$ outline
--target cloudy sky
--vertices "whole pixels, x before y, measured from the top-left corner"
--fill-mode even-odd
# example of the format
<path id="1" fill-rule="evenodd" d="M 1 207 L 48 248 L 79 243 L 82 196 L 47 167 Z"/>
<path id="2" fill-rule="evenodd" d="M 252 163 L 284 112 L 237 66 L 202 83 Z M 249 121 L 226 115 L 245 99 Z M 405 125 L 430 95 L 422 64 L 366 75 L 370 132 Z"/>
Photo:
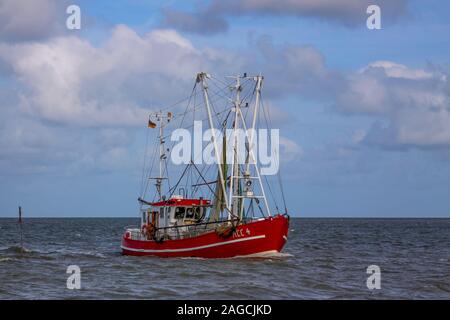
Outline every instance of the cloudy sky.
<path id="1" fill-rule="evenodd" d="M 218 76 L 247 72 L 265 74 L 264 101 L 277 111 L 284 150 L 282 169 L 289 210 L 292 215 L 314 217 L 450 217 L 450 4 L 446 1 L 378 0 L 302 0 L 158 1 L 134 0 L 122 1 L 0 0 L 0 217 L 14 216 L 20 203 L 28 216 L 136 216 L 148 111 L 154 106 L 166 106 L 189 94 L 196 72 L 205 70 Z M 75 3 L 81 7 L 81 30 L 68 30 L 65 23 L 67 6 Z M 381 9 L 381 30 L 369 30 L 366 26 L 368 4 L 378 4 Z"/>

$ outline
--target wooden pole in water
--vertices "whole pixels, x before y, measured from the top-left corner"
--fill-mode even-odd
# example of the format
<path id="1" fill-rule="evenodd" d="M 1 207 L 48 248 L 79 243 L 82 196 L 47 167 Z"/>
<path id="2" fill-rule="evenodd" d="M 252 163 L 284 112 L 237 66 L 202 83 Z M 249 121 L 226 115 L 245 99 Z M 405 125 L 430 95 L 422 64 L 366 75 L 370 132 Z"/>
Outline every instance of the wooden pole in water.
<path id="1" fill-rule="evenodd" d="M 19 208 L 19 220 L 18 220 L 20 231 L 20 247 L 22 251 L 23 249 L 23 238 L 22 221 L 22 209 L 20 205 Z"/>

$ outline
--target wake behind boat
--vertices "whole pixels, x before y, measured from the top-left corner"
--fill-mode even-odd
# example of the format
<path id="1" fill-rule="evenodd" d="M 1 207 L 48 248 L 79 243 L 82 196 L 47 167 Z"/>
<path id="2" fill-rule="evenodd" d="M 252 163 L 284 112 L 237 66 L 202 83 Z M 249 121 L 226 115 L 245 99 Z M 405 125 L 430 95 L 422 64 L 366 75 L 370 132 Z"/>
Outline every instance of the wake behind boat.
<path id="1" fill-rule="evenodd" d="M 275 172 L 279 186 L 278 191 L 284 205 L 284 211 L 279 210 L 274 187 L 258 163 L 257 142 L 258 138 L 257 129 L 262 127 L 261 112 L 264 116 L 266 127 L 269 126 L 267 111 L 263 107 L 261 96 L 263 76 L 250 77 L 246 75 L 226 78 L 234 82 L 216 79 L 205 73 L 199 73 L 184 112 L 161 111 L 150 115 L 148 128 L 160 128 L 152 160 L 148 165 L 144 162 L 143 189 L 139 198 L 141 223 L 139 228 L 126 228 L 122 238 L 122 253 L 126 255 L 142 256 L 224 258 L 240 256 L 260 256 L 280 252 L 287 241 L 289 222 L 279 170 Z M 209 124 L 208 134 L 202 135 L 201 143 L 205 141 L 209 143 L 205 151 L 198 147 L 198 143 L 183 149 L 182 138 L 188 128 L 195 132 L 205 121 Z M 168 155 L 169 151 L 176 164 L 184 162 L 184 168 L 177 174 L 169 175 Z M 173 125 L 172 138 L 180 144 L 166 149 L 165 129 Z M 145 200 L 149 189 L 149 181 L 155 181 L 153 201 Z M 277 142 L 270 137 L 270 147 L 278 162 Z M 159 172 L 155 178 L 152 172 L 156 161 L 159 165 Z M 175 175 L 179 178 L 172 187 L 169 179 Z M 266 194 L 266 186 L 271 197 L 271 205 Z M 213 159 L 199 159 L 209 155 Z"/>

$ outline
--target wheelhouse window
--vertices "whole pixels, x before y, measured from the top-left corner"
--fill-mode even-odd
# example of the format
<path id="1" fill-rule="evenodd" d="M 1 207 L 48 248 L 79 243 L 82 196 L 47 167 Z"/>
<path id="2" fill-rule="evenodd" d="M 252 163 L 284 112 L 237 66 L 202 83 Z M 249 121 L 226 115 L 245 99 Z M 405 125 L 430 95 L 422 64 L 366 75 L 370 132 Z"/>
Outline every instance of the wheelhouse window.
<path id="1" fill-rule="evenodd" d="M 195 219 L 197 219 L 197 220 L 201 218 L 201 210 L 203 210 L 199 207 L 195 207 L 194 209 L 195 215 Z"/>
<path id="2" fill-rule="evenodd" d="M 186 213 L 186 219 L 193 219 L 194 217 L 194 212 L 193 208 L 187 208 Z"/>
<path id="3" fill-rule="evenodd" d="M 198 220 L 202 217 L 203 208 L 195 206 L 196 207 L 176 207 L 172 209 L 174 213 L 173 217 L 177 220 L 182 220 L 186 219 L 191 220 Z"/>
<path id="4" fill-rule="evenodd" d="M 175 216 L 174 214 L 175 219 L 184 219 L 185 213 L 185 207 L 176 207 L 175 212 Z"/>

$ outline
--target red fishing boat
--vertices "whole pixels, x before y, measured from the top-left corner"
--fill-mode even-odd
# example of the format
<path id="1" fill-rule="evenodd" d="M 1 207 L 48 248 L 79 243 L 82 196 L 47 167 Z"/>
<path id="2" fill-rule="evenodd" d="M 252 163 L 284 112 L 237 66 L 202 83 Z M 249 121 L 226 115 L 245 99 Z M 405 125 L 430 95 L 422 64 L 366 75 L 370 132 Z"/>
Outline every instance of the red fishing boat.
<path id="1" fill-rule="evenodd" d="M 154 155 L 147 167 L 144 160 L 144 168 L 142 194 L 139 198 L 141 223 L 138 228 L 126 228 L 122 238 L 122 251 L 123 255 L 144 256 L 220 258 L 259 256 L 269 256 L 281 252 L 287 241 L 289 224 L 289 216 L 286 208 L 279 170 L 277 170 L 280 194 L 284 205 L 284 212 L 280 212 L 273 189 L 267 178 L 263 176 L 256 160 L 255 142 L 258 125 L 258 113 L 262 110 L 261 96 L 263 76 L 235 76 L 232 83 L 220 81 L 226 88 L 218 90 L 223 94 L 227 92 L 235 97 L 226 99 L 225 103 L 221 106 L 216 98 L 219 94 L 210 90 L 207 84 L 215 79 L 205 73 L 199 73 L 185 111 L 180 113 L 160 111 L 151 115 L 148 124 L 149 128 L 159 127 L 157 142 L 160 148 L 153 148 Z M 190 114 L 202 115 L 202 109 L 210 128 L 209 146 L 214 155 L 215 163 L 208 162 L 202 166 L 198 159 L 199 155 L 204 155 L 203 151 L 191 152 L 176 184 L 172 187 L 169 182 L 167 152 L 176 150 L 166 148 L 164 130 L 171 124 L 177 129 L 197 126 L 199 120 L 193 115 L 191 119 L 194 125 L 186 125 L 186 115 Z M 155 181 L 154 201 L 145 200 L 151 179 Z M 152 174 L 153 164 L 159 156 L 159 173 L 155 178 Z M 274 203 L 270 205 L 264 189 L 267 185 Z M 222 129 L 215 131 L 214 125 L 218 119 Z M 247 130 L 244 136 L 239 136 L 238 131 L 242 129 Z M 208 167 L 216 167 L 208 177 Z M 251 121 L 251 127 L 246 126 L 247 116 Z M 199 103 L 196 98 L 198 94 L 202 97 Z M 243 153 L 245 157 L 239 157 L 239 153 Z M 248 89 L 244 86 L 250 84 Z"/>

